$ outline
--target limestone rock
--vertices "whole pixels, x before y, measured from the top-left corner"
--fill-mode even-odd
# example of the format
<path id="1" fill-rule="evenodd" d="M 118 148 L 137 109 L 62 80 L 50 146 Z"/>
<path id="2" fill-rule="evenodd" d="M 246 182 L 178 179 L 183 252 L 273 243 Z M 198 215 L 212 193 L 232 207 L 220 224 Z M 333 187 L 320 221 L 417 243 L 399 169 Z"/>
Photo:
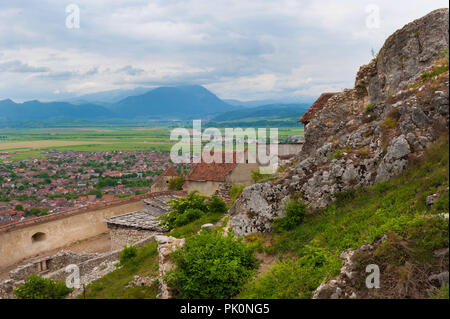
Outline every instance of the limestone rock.
<path id="1" fill-rule="evenodd" d="M 262 183 L 260 184 L 255 184 L 245 188 L 240 196 L 229 210 L 230 218 L 230 225 L 237 236 L 243 236 L 257 232 L 271 232 L 273 220 L 284 216 L 283 214 L 284 201 L 288 195 L 287 190 L 280 185 L 274 186 L 268 183 Z"/>

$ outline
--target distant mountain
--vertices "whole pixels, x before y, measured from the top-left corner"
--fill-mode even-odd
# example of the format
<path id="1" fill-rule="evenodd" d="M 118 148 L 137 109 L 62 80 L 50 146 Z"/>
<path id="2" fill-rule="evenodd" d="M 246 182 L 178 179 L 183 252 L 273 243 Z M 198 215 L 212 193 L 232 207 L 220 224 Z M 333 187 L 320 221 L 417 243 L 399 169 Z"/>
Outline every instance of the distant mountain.
<path id="1" fill-rule="evenodd" d="M 300 104 L 307 103 L 311 105 L 314 101 L 315 100 L 309 97 L 305 97 L 300 100 L 289 98 L 291 99 L 281 99 L 277 100 L 273 99 L 260 100 L 248 101 L 243 101 L 232 99 L 224 99 L 224 103 L 225 102 L 233 106 L 256 107 L 267 105 L 276 104 Z"/>
<path id="2" fill-rule="evenodd" d="M 113 104 L 118 102 L 127 97 L 132 96 L 140 95 L 146 93 L 152 89 L 150 88 L 139 87 L 134 89 L 129 90 L 123 89 L 104 91 L 88 94 L 83 95 L 65 100 L 67 102 L 74 104 L 83 104 L 87 103 L 102 104 Z"/>
<path id="3" fill-rule="evenodd" d="M 74 105 L 66 102 L 40 102 L 36 100 L 29 101 L 22 103 L 16 103 L 9 99 L 0 101 L 0 120 L 7 121 L 49 120 L 52 119 L 90 119 L 107 118 L 113 115 L 111 111 L 102 106 L 91 104 Z"/>
<path id="4" fill-rule="evenodd" d="M 187 118 L 235 110 L 238 109 L 224 102 L 211 92 L 199 85 L 186 85 L 188 86 L 166 87 L 159 87 L 141 95 L 128 97 L 115 104 L 112 108 L 119 116 L 129 118 L 138 117 L 159 118 L 163 116 L 168 116 L 180 118 Z"/>
<path id="5" fill-rule="evenodd" d="M 270 118 L 277 119 L 284 118 L 300 118 L 302 114 L 306 112 L 310 105 L 309 103 L 301 103 L 299 104 L 272 104 L 266 105 L 250 108 L 241 109 L 223 113 L 216 116 L 211 119 L 211 121 L 218 122 L 224 122 L 241 120 L 252 119 L 257 120 L 255 119 Z"/>
<path id="6" fill-rule="evenodd" d="M 143 94 L 128 96 L 115 103 L 102 105 L 95 103 L 78 101 L 74 102 L 42 102 L 35 100 L 22 103 L 16 103 L 9 99 L 0 101 L 0 126 L 12 124 L 9 122 L 44 121 L 49 125 L 52 121 L 66 121 L 71 122 L 81 120 L 87 120 L 93 122 L 112 122 L 123 121 L 131 123 L 150 121 L 188 120 L 196 118 L 214 122 L 224 122 L 237 120 L 270 118 L 282 120 L 289 118 L 291 123 L 295 117 L 300 117 L 309 106 L 309 104 L 273 104 L 249 108 L 247 107 L 230 105 L 202 86 L 196 85 L 188 85 L 184 86 L 162 87 L 153 89 L 139 88 L 132 91 L 134 94 L 144 90 Z M 88 100 L 100 99 L 104 101 L 112 101 L 127 91 L 129 95 L 129 90 L 121 90 L 117 91 L 107 91 L 79 97 Z"/>

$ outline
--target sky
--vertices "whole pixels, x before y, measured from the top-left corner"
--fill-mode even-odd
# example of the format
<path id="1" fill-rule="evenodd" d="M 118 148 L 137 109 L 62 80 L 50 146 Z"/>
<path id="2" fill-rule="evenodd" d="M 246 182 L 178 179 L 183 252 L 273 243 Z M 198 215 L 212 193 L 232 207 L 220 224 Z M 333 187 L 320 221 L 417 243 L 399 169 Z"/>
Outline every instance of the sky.
<path id="1" fill-rule="evenodd" d="M 359 0 L 270 0 L 188 0 L 184 1 L 172 0 L 72 0 L 0 0 L 0 100 L 8 98 L 18 102 L 36 99 L 44 101 L 63 99 L 106 90 L 193 84 L 203 85 L 221 98 L 242 100 L 283 99 L 308 100 L 326 91 L 337 91 L 353 87 L 355 75 L 360 66 L 369 62 L 382 46 L 385 39 L 397 29 L 437 8 L 448 7 L 448 1 L 432 0 L 363 1 Z"/>

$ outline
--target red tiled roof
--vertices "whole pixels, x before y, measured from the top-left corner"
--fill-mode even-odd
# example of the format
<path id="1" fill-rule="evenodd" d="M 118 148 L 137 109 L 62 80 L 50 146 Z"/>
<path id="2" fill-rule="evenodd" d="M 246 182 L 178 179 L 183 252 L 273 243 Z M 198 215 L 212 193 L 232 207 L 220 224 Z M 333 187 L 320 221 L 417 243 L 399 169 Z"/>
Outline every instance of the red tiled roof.
<path id="1" fill-rule="evenodd" d="M 179 175 L 173 166 L 170 165 L 154 180 L 152 184 L 156 184 L 161 178 L 161 177 L 165 176 L 174 177 L 178 177 Z"/>
<path id="2" fill-rule="evenodd" d="M 226 152 L 222 152 L 222 163 L 206 163 L 203 161 L 200 163 L 194 165 L 186 178 L 186 181 L 211 181 L 224 182 L 226 177 L 237 165 L 240 159 L 243 154 L 238 152 L 233 152 L 233 163 L 225 163 L 226 159 Z"/>
<path id="3" fill-rule="evenodd" d="M 175 169 L 174 167 L 170 166 L 159 176 L 179 176 L 179 175 Z"/>
<path id="4" fill-rule="evenodd" d="M 330 98 L 334 95 L 338 93 L 337 92 L 331 93 L 333 92 L 326 92 L 328 93 L 323 93 L 314 103 L 303 115 L 299 120 L 299 122 L 306 123 L 304 122 L 309 122 L 315 115 L 315 114 L 323 108 L 328 100 Z"/>

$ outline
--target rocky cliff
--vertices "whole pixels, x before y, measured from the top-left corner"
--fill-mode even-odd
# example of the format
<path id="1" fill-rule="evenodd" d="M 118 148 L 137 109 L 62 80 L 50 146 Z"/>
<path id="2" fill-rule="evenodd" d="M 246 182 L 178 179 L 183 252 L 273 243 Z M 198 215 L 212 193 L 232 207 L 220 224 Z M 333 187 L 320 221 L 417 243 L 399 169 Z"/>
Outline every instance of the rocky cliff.
<path id="1" fill-rule="evenodd" d="M 449 20 L 449 9 L 439 9 L 406 25 L 388 38 L 376 58 L 366 65 L 361 66 L 356 76 L 354 88 L 345 90 L 329 99 L 323 109 L 316 114 L 309 124 L 305 134 L 305 143 L 302 151 L 284 173 L 271 183 L 257 184 L 247 187 L 230 210 L 230 224 L 237 235 L 241 236 L 256 232 L 270 232 L 273 219 L 283 215 L 283 204 L 290 195 L 300 193 L 303 199 L 312 209 L 324 207 L 333 201 L 338 193 L 358 187 L 372 185 L 376 182 L 388 180 L 402 172 L 410 162 L 420 160 L 427 145 L 448 132 L 449 118 L 448 28 Z"/>

